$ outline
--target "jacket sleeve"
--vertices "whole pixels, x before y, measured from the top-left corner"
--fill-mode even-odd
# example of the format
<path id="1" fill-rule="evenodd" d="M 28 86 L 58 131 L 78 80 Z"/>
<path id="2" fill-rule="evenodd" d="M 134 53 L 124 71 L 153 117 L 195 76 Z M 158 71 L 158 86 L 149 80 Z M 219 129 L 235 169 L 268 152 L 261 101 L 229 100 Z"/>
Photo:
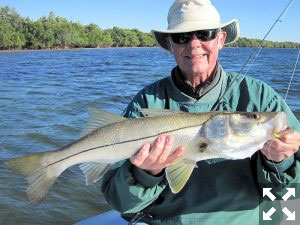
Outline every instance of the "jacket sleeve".
<path id="1" fill-rule="evenodd" d="M 129 159 L 115 163 L 112 168 L 104 175 L 102 183 L 102 191 L 104 194 L 107 201 L 112 208 L 122 213 L 136 213 L 142 210 L 155 201 L 167 185 L 164 175 L 163 173 L 158 176 L 153 176 L 141 169 L 132 165 Z M 128 106 L 123 115 L 130 118 L 140 117 L 139 109 L 146 107 L 143 99 L 143 95 L 139 93 Z"/>
<path id="2" fill-rule="evenodd" d="M 260 187 L 272 187 L 276 193 L 273 193 L 282 196 L 282 192 L 286 188 L 292 186 L 297 183 L 300 183 L 300 154 L 299 149 L 296 153 L 289 158 L 278 163 L 268 160 L 259 150 L 252 160 L 256 163 L 256 169 L 258 181 Z M 268 98 L 269 102 L 261 111 L 282 111 L 286 113 L 287 117 L 287 125 L 293 129 L 299 132 L 300 128 L 299 122 L 286 103 L 272 88 L 268 94 Z M 298 193 L 296 197 L 298 198 L 300 197 L 300 193 Z"/>
<path id="3" fill-rule="evenodd" d="M 120 162 L 114 165 L 114 168 L 107 172 L 103 178 L 102 187 L 102 191 L 104 194 L 108 203 L 109 203 L 112 208 L 122 213 L 134 213 L 138 212 L 142 210 L 155 201 L 167 185 L 163 174 L 159 176 L 153 176 L 138 168 L 132 165 L 129 160 L 125 160 L 124 162 Z"/>

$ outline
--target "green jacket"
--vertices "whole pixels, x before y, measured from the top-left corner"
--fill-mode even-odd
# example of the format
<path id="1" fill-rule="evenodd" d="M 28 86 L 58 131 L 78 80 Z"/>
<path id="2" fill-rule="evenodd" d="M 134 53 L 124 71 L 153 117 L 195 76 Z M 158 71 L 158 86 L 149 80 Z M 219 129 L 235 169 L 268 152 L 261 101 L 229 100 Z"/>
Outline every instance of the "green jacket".
<path id="1" fill-rule="evenodd" d="M 122 213 L 123 217 L 128 220 L 136 213 L 146 208 L 153 217 L 145 216 L 140 220 L 151 224 L 168 224 L 172 225 L 181 224 L 201 224 L 210 225 L 227 224 L 234 225 L 247 224 L 252 225 L 259 224 L 259 217 L 263 209 L 266 213 L 272 207 L 278 210 L 272 215 L 272 225 L 279 224 L 283 217 L 278 200 L 273 202 L 262 197 L 262 187 L 271 187 L 280 200 L 280 194 L 284 192 L 284 188 L 289 186 L 296 182 L 300 183 L 300 152 L 276 165 L 283 184 L 280 185 L 277 173 L 273 163 L 269 161 L 258 151 L 252 157 L 241 160 L 211 159 L 197 162 L 197 166 L 184 188 L 177 195 L 171 192 L 164 175 L 158 176 L 153 176 L 134 166 L 128 160 L 115 164 L 111 170 L 106 173 L 103 180 L 102 189 L 109 204 L 116 210 Z M 146 87 L 138 93 L 128 106 L 124 114 L 127 117 L 139 117 L 138 109 L 143 108 L 150 108 L 169 109 L 177 111 L 200 112 L 210 111 L 215 103 L 228 87 L 236 75 L 226 72 L 220 67 L 221 77 L 217 85 L 211 90 L 198 100 L 191 98 L 178 90 L 169 76 Z M 273 89 L 261 81 L 240 74 L 217 105 L 216 110 L 241 111 L 283 111 L 287 113 L 289 126 L 300 132 L 300 124 L 284 101 Z M 154 205 L 150 204 L 155 201 Z"/>

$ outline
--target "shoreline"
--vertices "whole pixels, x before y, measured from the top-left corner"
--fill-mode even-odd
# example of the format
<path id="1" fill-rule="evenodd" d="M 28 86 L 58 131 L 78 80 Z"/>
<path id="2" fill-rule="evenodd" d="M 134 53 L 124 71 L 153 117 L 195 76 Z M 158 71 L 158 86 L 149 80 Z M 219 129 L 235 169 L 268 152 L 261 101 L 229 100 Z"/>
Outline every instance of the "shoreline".
<path id="1" fill-rule="evenodd" d="M 114 48 L 117 49 L 136 48 L 160 48 L 156 46 L 150 47 L 131 47 L 127 46 L 129 47 L 99 47 L 91 48 L 93 47 L 82 48 L 84 47 L 78 48 L 62 48 L 44 49 L 10 49 L 8 50 L 4 49 L 0 49 L 0 53 L 3 52 L 27 52 L 44 51 L 63 51 L 80 50 L 95 50 L 110 49 Z"/>
<path id="2" fill-rule="evenodd" d="M 99 47 L 91 48 L 93 47 L 82 48 L 84 47 L 76 48 L 62 48 L 44 49 L 0 49 L 0 53 L 3 52 L 27 52 L 44 51 L 62 51 L 87 50 L 93 50 L 112 49 L 117 49 L 136 48 L 159 48 L 158 46 L 146 47 L 148 46 L 139 47 L 135 46 L 133 47 L 128 46 L 126 47 Z M 257 48 L 255 47 L 248 47 L 230 46 L 224 46 L 224 48 Z M 297 48 L 270 48 L 266 47 L 264 48 L 271 49 L 299 49 Z"/>

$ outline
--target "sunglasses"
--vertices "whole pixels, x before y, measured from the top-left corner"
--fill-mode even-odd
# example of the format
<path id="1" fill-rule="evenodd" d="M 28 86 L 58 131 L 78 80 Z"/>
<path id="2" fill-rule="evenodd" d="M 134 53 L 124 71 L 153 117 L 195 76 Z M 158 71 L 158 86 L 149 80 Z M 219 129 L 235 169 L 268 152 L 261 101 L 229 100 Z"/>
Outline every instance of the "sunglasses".
<path id="1" fill-rule="evenodd" d="M 185 44 L 189 42 L 192 38 L 194 33 L 199 40 L 204 42 L 209 41 L 215 39 L 220 29 L 208 29 L 206 30 L 200 30 L 191 32 L 181 33 L 171 33 L 170 36 L 173 42 L 177 44 Z"/>

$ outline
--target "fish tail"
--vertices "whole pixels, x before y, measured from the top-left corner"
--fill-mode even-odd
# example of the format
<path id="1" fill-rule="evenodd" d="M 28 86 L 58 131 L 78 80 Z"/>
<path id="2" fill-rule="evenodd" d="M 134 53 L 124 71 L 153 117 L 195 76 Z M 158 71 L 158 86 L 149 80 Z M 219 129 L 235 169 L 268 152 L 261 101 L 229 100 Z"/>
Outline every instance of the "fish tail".
<path id="1" fill-rule="evenodd" d="M 44 153 L 36 154 L 28 156 L 16 158 L 6 161 L 5 164 L 14 172 L 25 176 L 28 182 L 27 195 L 28 199 L 33 203 L 38 203 L 47 193 L 50 188 L 54 183 L 57 178 L 61 172 L 57 171 L 56 167 L 49 165 L 43 165 L 45 161 L 46 157 L 44 156 L 48 156 L 48 152 Z"/>

